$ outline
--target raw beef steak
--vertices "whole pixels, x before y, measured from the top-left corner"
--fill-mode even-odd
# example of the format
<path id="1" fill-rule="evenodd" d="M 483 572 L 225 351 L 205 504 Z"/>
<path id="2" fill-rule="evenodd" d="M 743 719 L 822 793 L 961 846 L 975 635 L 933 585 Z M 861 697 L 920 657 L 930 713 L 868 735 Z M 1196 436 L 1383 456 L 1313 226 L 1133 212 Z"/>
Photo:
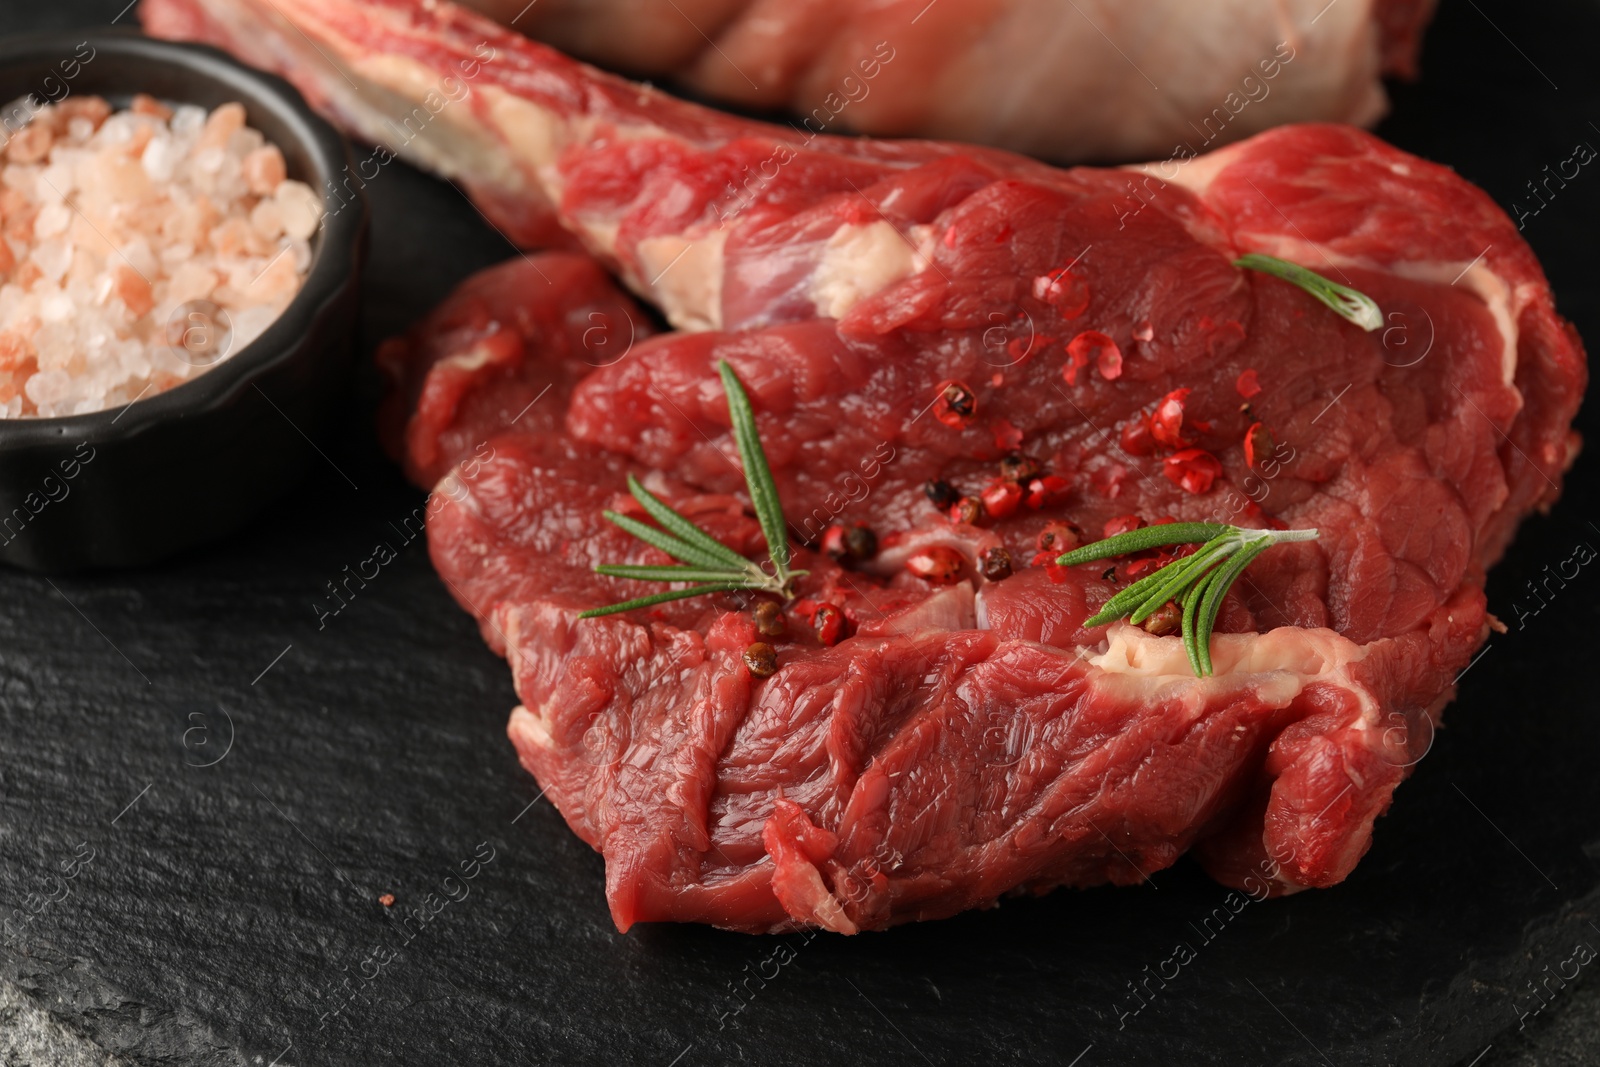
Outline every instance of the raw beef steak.
<path id="1" fill-rule="evenodd" d="M 608 899 L 619 927 L 666 918 L 762 932 L 809 924 L 847 933 L 989 905 L 1009 892 L 1143 880 L 1190 849 L 1219 880 L 1262 894 L 1335 884 L 1351 871 L 1488 628 L 1482 580 L 1525 514 L 1554 500 L 1577 445 L 1569 427 L 1586 379 L 1582 350 L 1510 220 L 1457 176 L 1344 126 L 1288 127 L 1203 157 L 1130 171 L 1056 170 L 986 149 L 800 137 L 630 89 L 450 7 L 276 2 L 314 54 L 251 4 L 210 1 L 189 28 L 278 63 L 362 130 L 381 97 L 350 92 L 323 52 L 357 85 L 415 93 L 493 43 L 461 105 L 440 112 L 487 213 L 542 228 L 557 220 L 684 332 L 657 334 L 600 273 L 569 254 L 543 255 L 483 275 L 382 358 L 403 390 L 387 432 L 413 474 L 445 496 L 428 526 L 438 571 L 511 666 L 520 701 L 508 728 L 520 755 L 576 832 L 606 855 Z M 724 359 L 749 387 L 805 577 L 770 677 L 753 676 L 742 655 L 758 634 L 749 604 L 718 595 L 585 621 L 578 613 L 650 590 L 592 573 L 594 563 L 666 561 L 601 518 L 602 509 L 635 510 L 622 486 L 630 471 L 735 550 L 758 553 L 715 361 Z M 1167 518 L 1319 528 L 1320 541 L 1274 547 L 1228 595 L 1213 646 L 1215 676 L 1195 678 L 1177 637 L 1081 623 L 1142 565 L 1052 567 L 1064 541 Z M 1364 333 L 1294 286 L 1231 264 L 1250 250 L 1289 258 L 1365 291 L 1384 309 L 1384 329 Z M 861 522 L 875 530 L 879 549 L 847 567 L 815 549 L 824 526 Z M 594 359 L 585 322 L 632 346 Z M 930 502 L 928 482 L 969 498 L 949 513 Z M 747 167 L 763 175 L 730 201 L 725 187 Z"/>

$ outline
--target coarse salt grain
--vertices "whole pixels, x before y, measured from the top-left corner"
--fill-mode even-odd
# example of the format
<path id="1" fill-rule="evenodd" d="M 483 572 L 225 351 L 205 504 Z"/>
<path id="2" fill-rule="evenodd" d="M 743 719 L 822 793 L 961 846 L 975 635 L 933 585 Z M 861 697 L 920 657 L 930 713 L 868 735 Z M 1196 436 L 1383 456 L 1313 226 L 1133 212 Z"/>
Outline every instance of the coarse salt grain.
<path id="1" fill-rule="evenodd" d="M 246 124 L 243 106 L 227 103 L 210 112 L 187 104 L 172 108 L 141 94 L 128 110 L 114 113 L 101 97 L 77 97 L 33 111 L 33 120 L 0 148 L 0 418 L 71 415 L 114 407 L 187 381 L 258 337 L 275 321 L 303 284 L 323 201 L 308 185 L 289 179 L 281 152 Z M 169 344 L 168 320 L 191 314 L 194 301 L 214 301 L 232 323 L 231 347 L 211 362 L 187 359 Z"/>

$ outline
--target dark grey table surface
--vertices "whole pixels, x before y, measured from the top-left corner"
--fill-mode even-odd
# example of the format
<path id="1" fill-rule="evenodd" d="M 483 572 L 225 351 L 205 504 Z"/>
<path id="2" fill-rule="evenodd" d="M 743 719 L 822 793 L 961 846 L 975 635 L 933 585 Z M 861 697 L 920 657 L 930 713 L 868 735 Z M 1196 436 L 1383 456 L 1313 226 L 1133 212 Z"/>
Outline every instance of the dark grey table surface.
<path id="1" fill-rule="evenodd" d="M 1156 876 L 1153 889 L 1068 892 L 873 937 L 756 939 L 698 928 L 654 927 L 618 936 L 605 913 L 601 861 L 575 838 L 518 767 L 502 732 L 513 696 L 504 664 L 487 652 L 414 543 L 320 630 L 315 609 L 326 583 L 371 553 L 420 502 L 373 445 L 371 375 L 303 487 L 239 537 L 160 568 L 66 579 L 0 572 L 0 906 L 15 919 L 0 943 L 0 1062 L 29 1064 L 728 1063 L 1402 1064 L 1519 1067 L 1600 1063 L 1600 996 L 1586 966 L 1536 1000 L 1530 984 L 1568 967 L 1578 945 L 1600 946 L 1600 724 L 1581 641 L 1596 631 L 1598 580 L 1585 570 L 1550 608 L 1489 643 L 1427 758 L 1378 828 L 1376 847 L 1343 887 L 1248 908 L 1124 1028 L 1113 1006 L 1223 895 L 1187 863 Z M 1399 87 L 1385 134 L 1408 150 L 1452 164 L 1508 207 L 1581 140 L 1600 145 L 1600 8 L 1591 1 L 1444 0 L 1418 85 Z M 401 330 L 467 273 L 513 254 L 451 187 L 396 164 L 370 185 L 374 227 L 362 345 Z M 1585 171 L 1526 226 L 1567 314 L 1591 340 L 1600 335 L 1594 243 L 1600 216 L 1600 179 Z M 1596 534 L 1596 464 L 1585 456 L 1553 514 L 1530 522 L 1490 585 L 1490 608 L 1510 620 L 1522 584 Z M 3 33 L 106 25 L 127 0 L 6 2 Z M 404 935 L 395 922 L 474 854 L 482 861 L 465 894 Z M 767 976 L 748 1004 L 733 988 L 754 971 Z M 72 870 L 69 895 L 45 904 L 63 871 Z"/>

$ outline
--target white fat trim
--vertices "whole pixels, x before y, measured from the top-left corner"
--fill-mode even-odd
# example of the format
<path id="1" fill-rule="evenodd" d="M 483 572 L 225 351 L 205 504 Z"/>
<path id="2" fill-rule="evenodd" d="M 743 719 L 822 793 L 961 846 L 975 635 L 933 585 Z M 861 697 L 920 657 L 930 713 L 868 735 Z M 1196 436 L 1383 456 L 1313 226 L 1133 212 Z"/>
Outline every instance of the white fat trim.
<path id="1" fill-rule="evenodd" d="M 726 230 L 718 229 L 696 239 L 675 235 L 659 235 L 639 240 L 636 249 L 643 292 L 659 307 L 672 326 L 685 331 L 719 330 L 722 322 L 721 306 L 723 269 L 723 249 L 727 236 Z"/>
<path id="2" fill-rule="evenodd" d="M 1136 626 L 1120 622 L 1108 628 L 1106 651 L 1087 658 L 1087 664 L 1100 673 L 1094 683 L 1115 687 L 1123 696 L 1148 702 L 1179 698 L 1197 715 L 1210 694 L 1250 686 L 1265 705 L 1283 707 L 1311 684 L 1329 684 L 1355 696 L 1360 705 L 1363 725 L 1370 729 L 1382 722 L 1382 710 L 1368 690 L 1350 677 L 1348 665 L 1365 659 L 1368 649 L 1324 628 L 1281 627 L 1262 634 L 1219 634 L 1212 637 L 1213 676 L 1204 679 L 1195 677 L 1180 636 L 1156 637 Z"/>
<path id="3" fill-rule="evenodd" d="M 519 154 L 506 152 L 502 143 L 477 120 L 466 97 L 452 100 L 445 96 L 437 73 L 416 61 L 399 55 L 372 55 L 353 63 L 352 71 L 362 103 L 361 135 L 415 164 L 451 179 L 470 175 L 475 183 L 502 189 L 529 188 L 528 176 L 518 166 Z M 493 93 L 512 98 L 492 88 L 471 87 L 468 92 L 482 92 L 494 112 Z M 435 114 L 423 103 L 431 93 L 444 103 Z"/>
<path id="4" fill-rule="evenodd" d="M 1518 363 L 1519 328 L 1517 324 L 1520 313 L 1532 296 L 1528 291 L 1516 291 L 1502 278 L 1491 270 L 1480 259 L 1469 263 L 1398 263 L 1387 268 L 1390 272 L 1409 279 L 1464 287 L 1482 300 L 1495 322 L 1503 338 L 1502 361 L 1502 381 L 1507 387 L 1513 383 Z"/>
<path id="5" fill-rule="evenodd" d="M 1217 175 L 1233 162 L 1241 147 L 1237 144 L 1187 158 L 1177 157 L 1163 161 L 1128 166 L 1123 169 L 1147 174 L 1167 183 L 1187 189 L 1199 196 L 1203 195 Z"/>
<path id="6" fill-rule="evenodd" d="M 927 268 L 929 262 L 928 247 L 932 226 L 915 226 L 905 236 L 886 220 L 881 219 L 870 223 L 842 225 L 824 245 L 821 259 L 811 277 L 810 295 L 820 317 L 838 319 L 848 313 L 856 304 L 895 283 Z"/>
<path id="7" fill-rule="evenodd" d="M 567 146 L 594 139 L 596 122 L 584 115 L 563 116 L 494 85 L 468 83 L 468 93 L 478 95 L 484 107 L 475 109 L 466 98 L 448 101 L 433 70 L 404 56 L 380 55 L 360 59 L 351 69 L 360 105 L 346 109 L 364 137 L 392 148 L 398 155 L 450 179 L 471 175 L 475 185 L 542 195 L 550 204 L 559 204 L 562 185 L 556 163 Z M 932 254 L 933 226 L 913 226 L 905 236 L 885 219 L 870 223 L 843 225 L 825 242 L 808 288 L 819 315 L 839 319 L 860 301 L 927 267 Z M 685 331 L 720 330 L 726 229 L 719 228 L 697 235 L 663 234 L 641 239 L 635 249 L 638 268 L 625 271 L 629 285 L 658 306 L 672 326 Z M 608 261 L 618 258 L 616 221 L 562 218 L 591 252 Z M 606 135 L 619 138 L 669 136 L 653 126 L 613 128 Z M 434 114 L 421 103 L 432 93 L 446 103 Z M 393 123 L 377 121 L 380 115 L 403 116 Z M 421 110 L 420 114 L 408 128 L 400 122 Z"/>
<path id="8" fill-rule="evenodd" d="M 458 370 L 471 372 L 481 368 L 489 362 L 492 352 L 488 346 L 480 344 L 475 346 L 468 352 L 451 356 L 442 361 L 445 365 Z"/>

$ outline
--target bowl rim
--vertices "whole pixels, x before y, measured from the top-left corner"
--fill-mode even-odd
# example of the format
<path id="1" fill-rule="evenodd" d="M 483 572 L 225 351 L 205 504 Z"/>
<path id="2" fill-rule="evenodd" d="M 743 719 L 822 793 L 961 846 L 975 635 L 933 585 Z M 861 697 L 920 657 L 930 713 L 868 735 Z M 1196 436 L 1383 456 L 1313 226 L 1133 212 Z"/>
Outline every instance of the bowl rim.
<path id="1" fill-rule="evenodd" d="M 151 38 L 130 28 L 107 28 L 90 31 L 27 34 L 0 38 L 0 70 L 74 55 L 73 50 L 87 44 L 95 50 L 85 69 L 103 54 L 145 62 L 170 64 L 226 90 L 235 88 L 248 108 L 259 102 L 273 111 L 315 172 L 304 177 L 323 202 L 319 234 L 304 281 L 282 313 L 255 339 L 196 377 L 156 394 L 92 412 L 65 416 L 0 418 L 0 447 L 58 445 L 65 440 L 95 444 L 134 437 L 161 423 L 225 407 L 280 365 L 290 362 L 331 306 L 345 296 L 346 284 L 355 274 L 368 211 L 364 196 L 356 189 L 353 198 L 333 204 L 331 190 L 352 159 L 347 140 L 307 105 L 299 92 L 283 78 L 245 65 L 211 46 Z M 93 93 L 117 92 L 113 89 L 95 88 Z"/>

